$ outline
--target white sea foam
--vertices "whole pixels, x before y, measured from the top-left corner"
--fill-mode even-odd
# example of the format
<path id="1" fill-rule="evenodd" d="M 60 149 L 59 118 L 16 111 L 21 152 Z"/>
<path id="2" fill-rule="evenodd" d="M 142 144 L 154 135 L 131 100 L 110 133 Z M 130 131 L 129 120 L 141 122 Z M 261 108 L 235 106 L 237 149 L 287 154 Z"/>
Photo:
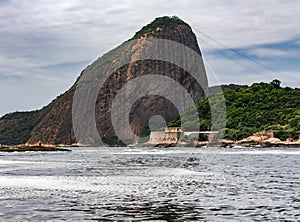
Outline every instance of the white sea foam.
<path id="1" fill-rule="evenodd" d="M 69 177 L 63 176 L 65 177 L 47 176 L 0 176 L 0 187 L 28 188 L 36 189 L 55 190 L 86 190 L 90 191 L 113 190 L 118 190 L 117 186 L 114 186 L 114 181 L 106 177 Z"/>
<path id="2" fill-rule="evenodd" d="M 234 155 L 238 154 L 253 155 L 263 155 L 267 154 L 278 155 L 300 155 L 300 149 L 299 151 L 295 151 L 287 150 L 288 151 L 280 150 L 252 150 L 238 151 L 234 150 L 234 152 L 228 151 L 230 152 L 223 151 L 218 154 L 230 154 Z"/>
<path id="3" fill-rule="evenodd" d="M 0 165 L 9 165 L 24 164 L 33 164 L 36 162 L 28 161 L 22 161 L 8 160 L 0 160 Z"/>
<path id="4" fill-rule="evenodd" d="M 124 150 L 117 152 L 111 152 L 110 154 L 118 155 L 122 154 L 123 155 L 133 155 L 137 154 L 144 155 L 155 155 L 172 154 L 189 154 L 195 151 L 188 150 L 176 149 L 161 149 L 145 150 L 131 149 L 127 149 L 129 150 Z"/>

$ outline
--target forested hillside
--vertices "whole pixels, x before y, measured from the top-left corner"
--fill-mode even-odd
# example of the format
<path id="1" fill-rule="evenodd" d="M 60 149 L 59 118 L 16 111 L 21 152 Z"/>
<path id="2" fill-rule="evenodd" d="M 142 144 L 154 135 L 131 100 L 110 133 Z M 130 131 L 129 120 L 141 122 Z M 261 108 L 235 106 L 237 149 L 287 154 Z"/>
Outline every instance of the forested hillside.
<path id="1" fill-rule="evenodd" d="M 253 134 L 253 133 L 269 129 L 273 129 L 275 133 L 275 136 L 283 140 L 290 137 L 297 139 L 300 132 L 300 89 L 295 89 L 288 87 L 280 87 L 280 80 L 274 80 L 269 83 L 255 83 L 249 87 L 242 86 L 240 87 L 230 87 L 222 86 L 224 95 L 226 102 L 226 119 L 225 138 L 237 140 L 244 138 Z M 199 124 L 201 130 L 210 130 L 211 126 L 211 114 L 208 99 L 203 99 L 197 106 L 200 122 L 195 124 Z M 170 126 L 180 126 L 180 116 L 168 124 Z M 212 101 L 214 100 L 214 96 L 212 96 Z"/>
<path id="2" fill-rule="evenodd" d="M 31 132 L 36 123 L 36 119 L 38 114 L 38 111 L 33 111 L 29 112 L 17 112 L 8 114 L 4 116 L 0 119 L 0 144 L 20 144 L 24 143 L 30 138 Z"/>

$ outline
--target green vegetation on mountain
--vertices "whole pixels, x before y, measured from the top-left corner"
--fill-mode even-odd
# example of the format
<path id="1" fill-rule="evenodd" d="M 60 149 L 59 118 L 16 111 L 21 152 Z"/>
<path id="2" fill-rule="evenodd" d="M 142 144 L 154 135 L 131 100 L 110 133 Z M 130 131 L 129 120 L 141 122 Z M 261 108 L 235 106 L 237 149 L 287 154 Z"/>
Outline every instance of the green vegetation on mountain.
<path id="1" fill-rule="evenodd" d="M 22 144 L 24 143 L 30 138 L 31 134 L 31 130 L 32 130 L 36 123 L 36 119 L 38 114 L 38 111 L 33 111 L 29 112 L 17 112 L 8 114 L 4 116 L 0 119 L 0 144 Z M 3 121 L 6 124 L 2 124 Z"/>
<path id="2" fill-rule="evenodd" d="M 162 33 L 172 29 L 179 25 L 187 25 L 185 22 L 176 16 L 168 17 L 170 16 L 163 16 L 165 17 L 160 17 L 155 19 L 154 21 L 147 25 L 143 27 L 140 31 L 136 32 L 133 38 L 131 39 L 137 39 L 144 35 L 145 34 L 153 36 L 161 35 Z"/>
<path id="3" fill-rule="evenodd" d="M 43 152 L 56 151 L 72 151 L 70 150 L 65 148 L 57 147 L 46 147 L 34 146 L 30 147 L 24 146 L 20 146 L 22 147 L 2 147 L 0 148 L 0 152 L 18 152 L 35 151 Z"/>
<path id="4" fill-rule="evenodd" d="M 288 87 L 281 87 L 279 80 L 274 80 L 269 83 L 255 83 L 249 87 L 244 85 L 244 86 L 230 84 L 221 86 L 226 103 L 226 127 L 224 130 L 224 138 L 238 140 L 251 135 L 256 132 L 273 129 L 275 136 L 283 140 L 290 137 L 297 139 L 300 133 L 300 89 L 295 89 Z M 0 119 L 0 144 L 23 144 L 30 138 L 32 130 L 38 120 L 39 111 L 33 111 L 29 112 L 18 112 L 7 114 Z M 201 100 L 197 105 L 197 109 L 199 114 L 199 122 L 194 122 L 191 113 L 184 115 L 187 130 L 197 125 L 202 130 L 211 130 L 211 114 L 210 105 L 214 105 L 218 99 L 217 87 L 210 87 L 211 94 L 210 99 Z M 117 138 L 103 138 L 103 141 L 108 144 L 121 145 Z M 180 118 L 178 115 L 177 118 L 167 124 L 169 126 L 180 126 Z"/>
<path id="5" fill-rule="evenodd" d="M 276 137 L 284 140 L 290 137 L 297 139 L 300 132 L 300 89 L 293 89 L 289 87 L 280 87 L 280 80 L 274 80 L 269 83 L 255 83 L 249 87 L 242 86 L 238 87 L 223 86 L 223 92 L 226 103 L 226 127 L 224 130 L 224 138 L 238 140 L 264 130 L 273 129 Z M 198 124 L 201 130 L 211 130 L 211 114 L 210 105 L 214 105 L 218 95 L 216 94 L 211 96 L 210 103 L 208 99 L 205 99 L 199 102 L 197 106 L 200 122 L 195 123 L 191 121 L 191 124 Z M 176 119 L 168 123 L 169 126 L 180 126 L 180 119 L 179 115 Z M 190 115 L 184 115 L 186 119 Z"/>

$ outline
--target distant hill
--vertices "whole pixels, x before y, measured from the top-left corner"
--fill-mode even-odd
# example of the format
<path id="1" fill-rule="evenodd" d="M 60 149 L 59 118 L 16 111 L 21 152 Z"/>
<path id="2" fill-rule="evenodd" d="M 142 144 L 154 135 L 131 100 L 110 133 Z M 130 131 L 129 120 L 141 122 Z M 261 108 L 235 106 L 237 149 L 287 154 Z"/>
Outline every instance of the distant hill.
<path id="1" fill-rule="evenodd" d="M 223 84 L 219 86 L 210 86 L 209 89 L 209 94 L 212 95 L 218 92 L 219 92 L 220 88 L 223 90 L 228 89 L 233 90 L 237 90 L 246 88 L 250 87 L 248 85 L 244 85 L 232 84 Z"/>
<path id="2" fill-rule="evenodd" d="M 280 87 L 280 80 L 274 80 L 269 83 L 255 83 L 249 87 L 245 86 L 231 85 L 224 85 L 221 87 L 225 90 L 223 92 L 226 102 L 226 119 L 225 138 L 229 139 L 238 140 L 246 137 L 263 130 L 273 129 L 275 133 L 275 136 L 283 140 L 290 137 L 298 139 L 300 132 L 300 89 L 295 89 L 288 87 Z M 198 108 L 200 123 L 190 123 L 200 125 L 201 130 L 210 130 L 211 126 L 211 114 L 208 99 L 204 99 L 197 104 L 197 110 Z M 175 120 L 168 122 L 169 126 L 180 126 L 180 117 L 178 116 Z M 209 89 L 215 92 L 216 87 Z M 214 96 L 212 96 L 212 101 L 214 100 Z"/>
<path id="3" fill-rule="evenodd" d="M 4 116 L 0 119 L 0 144 L 21 144 L 28 140 L 31 136 L 31 132 L 37 122 L 38 111 L 33 111 L 29 112 L 17 112 L 8 114 Z"/>

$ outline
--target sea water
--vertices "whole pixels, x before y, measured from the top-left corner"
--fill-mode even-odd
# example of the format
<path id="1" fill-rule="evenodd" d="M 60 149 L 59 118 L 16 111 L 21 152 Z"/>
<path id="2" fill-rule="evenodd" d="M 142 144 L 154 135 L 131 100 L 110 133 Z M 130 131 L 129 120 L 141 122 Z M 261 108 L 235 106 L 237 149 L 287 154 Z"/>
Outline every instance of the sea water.
<path id="1" fill-rule="evenodd" d="M 155 221 L 300 221 L 300 149 L 282 148 L 255 149 L 245 148 L 138 148 L 131 147 L 119 148 L 80 148 L 72 148 L 72 152 L 48 152 L 0 153 L 0 221 L 7 221 Z"/>

